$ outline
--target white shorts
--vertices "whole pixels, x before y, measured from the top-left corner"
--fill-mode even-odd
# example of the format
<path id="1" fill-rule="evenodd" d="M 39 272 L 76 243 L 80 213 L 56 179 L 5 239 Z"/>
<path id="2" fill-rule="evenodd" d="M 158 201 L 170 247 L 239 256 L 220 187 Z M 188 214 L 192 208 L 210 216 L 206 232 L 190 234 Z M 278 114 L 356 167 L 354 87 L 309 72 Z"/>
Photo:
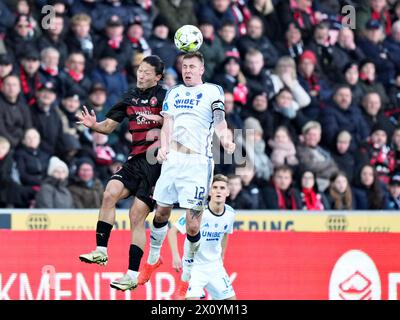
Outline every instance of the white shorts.
<path id="1" fill-rule="evenodd" d="M 171 205 L 178 203 L 181 208 L 192 209 L 196 208 L 202 210 L 206 203 L 213 173 L 213 169 L 214 165 L 213 160 L 202 155 L 196 154 L 186 154 L 171 150 L 168 155 L 167 160 L 162 165 L 160 176 L 156 183 L 153 198 L 160 204 Z"/>
<path id="2" fill-rule="evenodd" d="M 200 298 L 204 296 L 204 291 L 204 287 L 211 296 L 213 300 L 223 300 L 235 296 L 235 292 L 231 283 L 228 275 L 224 267 L 221 263 L 216 262 L 216 263 L 200 265 L 194 265 L 191 273 L 188 290 L 187 289 L 186 298 Z"/>

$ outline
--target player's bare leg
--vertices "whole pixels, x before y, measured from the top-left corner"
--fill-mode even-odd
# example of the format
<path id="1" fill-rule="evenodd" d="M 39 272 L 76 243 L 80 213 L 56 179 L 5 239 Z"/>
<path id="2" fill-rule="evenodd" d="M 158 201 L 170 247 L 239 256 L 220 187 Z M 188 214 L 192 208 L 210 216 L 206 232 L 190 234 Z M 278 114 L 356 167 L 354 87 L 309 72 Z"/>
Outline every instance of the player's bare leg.
<path id="1" fill-rule="evenodd" d="M 193 209 L 186 209 L 186 236 L 184 244 L 184 250 L 182 262 L 183 272 L 181 277 L 182 281 L 188 282 L 190 278 L 190 275 L 194 260 L 194 254 L 198 251 L 200 244 L 201 235 L 200 234 L 200 227 L 202 214 L 203 210 Z"/>
<path id="2" fill-rule="evenodd" d="M 131 243 L 129 251 L 129 264 L 127 273 L 121 278 L 111 282 L 110 286 L 116 289 L 125 291 L 134 289 L 137 287 L 139 272 L 139 268 L 146 242 L 145 220 L 149 213 L 150 209 L 147 204 L 140 199 L 136 198 L 129 212 L 131 232 Z"/>
<path id="3" fill-rule="evenodd" d="M 89 253 L 80 255 L 80 260 L 87 263 L 95 263 L 101 265 L 106 265 L 108 260 L 107 251 L 108 242 L 115 220 L 116 203 L 120 200 L 129 196 L 129 191 L 124 187 L 123 183 L 117 180 L 110 180 L 107 185 L 103 197 L 102 203 L 96 228 L 96 249 Z"/>
<path id="4" fill-rule="evenodd" d="M 150 234 L 150 250 L 148 258 L 146 263 L 140 272 L 138 280 L 138 284 L 144 284 L 150 279 L 152 272 L 162 264 L 162 260 L 160 256 L 161 247 L 166 237 L 168 230 L 168 221 L 171 213 L 172 207 L 166 204 L 162 204 L 158 203 Z"/>

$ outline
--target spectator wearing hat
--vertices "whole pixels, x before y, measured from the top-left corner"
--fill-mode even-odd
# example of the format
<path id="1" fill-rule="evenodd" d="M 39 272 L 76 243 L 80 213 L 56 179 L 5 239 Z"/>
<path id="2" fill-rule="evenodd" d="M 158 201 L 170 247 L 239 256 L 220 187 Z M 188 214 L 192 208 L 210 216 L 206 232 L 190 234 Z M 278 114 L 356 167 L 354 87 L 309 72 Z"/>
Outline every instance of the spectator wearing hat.
<path id="1" fill-rule="evenodd" d="M 342 58 L 346 57 L 346 61 L 343 61 L 344 64 L 351 63 L 355 63 L 357 64 L 364 59 L 365 59 L 365 55 L 362 51 L 357 45 L 354 38 L 354 34 L 353 30 L 348 27 L 342 27 L 339 31 L 337 41 L 335 45 L 336 48 L 343 53 Z"/>
<path id="2" fill-rule="evenodd" d="M 95 167 L 93 161 L 88 158 L 83 158 L 78 160 L 77 165 L 76 172 L 69 186 L 69 189 L 72 195 L 75 207 L 80 209 L 93 208 L 97 208 L 101 206 L 101 200 L 104 192 L 104 188 L 100 180 L 95 177 Z"/>
<path id="3" fill-rule="evenodd" d="M 297 147 L 297 157 L 305 170 L 310 170 L 316 174 L 318 183 L 319 191 L 324 192 L 328 186 L 330 177 L 339 170 L 329 151 L 320 146 L 321 136 L 321 126 L 318 122 L 310 121 L 304 125 L 302 129 L 302 142 Z"/>
<path id="4" fill-rule="evenodd" d="M 389 35 L 391 31 L 392 23 L 389 11 L 388 12 L 387 0 L 366 0 L 356 11 L 356 30 L 360 36 L 365 31 L 367 22 L 372 20 L 380 23 L 386 35 Z"/>
<path id="5" fill-rule="evenodd" d="M 107 92 L 107 100 L 105 104 L 107 108 L 115 104 L 123 93 L 127 91 L 128 85 L 126 76 L 122 72 L 118 70 L 118 58 L 114 50 L 110 48 L 106 48 L 103 52 L 100 58 L 99 62 L 99 66 L 94 69 L 91 75 L 91 79 L 93 83 L 100 83 L 106 88 Z"/>
<path id="6" fill-rule="evenodd" d="M 246 79 L 244 75 L 241 70 L 240 60 L 238 52 L 227 52 L 221 66 L 217 69 L 216 74 L 213 80 L 216 84 L 218 84 L 225 90 L 233 93 L 235 102 L 243 106 L 247 104 L 248 89 L 246 85 Z"/>
<path id="7" fill-rule="evenodd" d="M 44 48 L 40 53 L 40 60 L 39 79 L 40 83 L 44 84 L 45 83 L 52 83 L 53 88 L 56 93 L 57 100 L 62 97 L 63 89 L 63 85 L 62 81 L 59 77 L 59 68 L 60 54 L 57 49 L 52 47 Z"/>
<path id="8" fill-rule="evenodd" d="M 95 45 L 98 41 L 97 37 L 91 31 L 91 24 L 92 20 L 90 16 L 84 13 L 80 13 L 75 15 L 71 19 L 71 27 L 69 32 L 66 37 L 66 41 L 68 48 L 68 52 L 82 52 L 85 57 L 85 69 L 89 71 L 93 69 L 95 65 L 94 56 Z"/>
<path id="9" fill-rule="evenodd" d="M 18 60 L 24 54 L 30 48 L 38 49 L 37 37 L 37 33 L 34 27 L 34 21 L 32 17 L 25 14 L 21 14 L 16 17 L 13 29 L 8 32 L 5 41 L 6 46 Z"/>
<path id="10" fill-rule="evenodd" d="M 26 130 L 32 127 L 32 119 L 29 110 L 20 94 L 21 90 L 20 81 L 16 75 L 9 75 L 4 79 L 3 84 L 0 90 L 0 135 L 6 138 L 10 144 L 13 150 L 22 140 Z"/>
<path id="11" fill-rule="evenodd" d="M 66 61 L 64 70 L 60 74 L 60 78 L 63 84 L 63 90 L 64 94 L 73 88 L 82 100 L 86 99 L 88 93 L 91 87 L 91 82 L 90 77 L 86 76 L 85 69 L 85 57 L 83 53 L 79 52 L 71 52 L 68 56 Z"/>
<path id="12" fill-rule="evenodd" d="M 261 18 L 253 15 L 247 23 L 247 34 L 239 38 L 238 43 L 238 47 L 241 57 L 245 57 L 247 51 L 251 48 L 256 48 L 263 54 L 265 67 L 270 69 L 274 67 L 277 62 L 279 57 L 279 53 L 277 49 L 273 44 L 267 37 L 263 35 L 263 23 Z"/>
<path id="13" fill-rule="evenodd" d="M 171 38 L 179 28 L 184 25 L 197 25 L 197 19 L 194 10 L 195 6 L 195 2 L 192 0 L 156 0 L 155 4 L 159 11 L 162 12 L 165 17 L 167 25 L 170 31 Z"/>
<path id="14" fill-rule="evenodd" d="M 377 92 L 371 92 L 367 93 L 362 100 L 362 112 L 364 120 L 367 125 L 370 133 L 375 124 L 379 124 L 383 128 L 384 128 L 388 137 L 392 136 L 395 126 L 389 118 L 384 114 L 380 96 Z"/>
<path id="15" fill-rule="evenodd" d="M 97 47 L 95 44 L 95 57 L 98 59 L 104 51 L 109 50 L 114 52 L 118 62 L 118 70 L 123 70 L 129 61 L 132 54 L 132 50 L 129 44 L 124 38 L 124 25 L 121 19 L 118 15 L 112 15 L 108 18 L 103 37 L 100 38 Z"/>
<path id="16" fill-rule="evenodd" d="M 388 50 L 383 44 L 385 37 L 384 31 L 381 23 L 377 20 L 369 20 L 365 26 L 364 37 L 359 40 L 358 44 L 360 48 L 364 53 L 376 66 L 377 80 L 381 82 L 385 86 L 389 85 L 389 84 L 394 77 L 395 71 L 395 65 L 391 59 L 391 54 Z"/>
<path id="17" fill-rule="evenodd" d="M 385 110 L 389 103 L 389 98 L 386 93 L 385 87 L 377 80 L 376 75 L 376 67 L 374 62 L 370 59 L 366 59 L 362 61 L 359 66 L 360 74 L 360 79 L 359 83 L 364 95 L 370 92 L 378 92 L 380 96 L 383 106 Z"/>
<path id="18" fill-rule="evenodd" d="M 352 138 L 350 147 L 350 151 L 355 151 L 360 145 L 369 135 L 369 129 L 363 118 L 358 106 L 352 105 L 352 93 L 350 87 L 346 85 L 339 85 L 335 90 L 331 102 L 321 111 L 321 123 L 323 130 L 322 135 L 324 144 L 332 150 L 335 150 L 335 139 L 340 131 L 345 130 L 351 134 Z"/>
<path id="19" fill-rule="evenodd" d="M 63 156 L 66 151 L 64 143 L 64 134 L 61 120 L 56 110 L 56 91 L 52 82 L 43 83 L 43 86 L 38 89 L 36 93 L 36 103 L 30 108 L 33 126 L 39 131 L 41 138 L 40 149 L 45 152 L 51 155 Z"/>
<path id="20" fill-rule="evenodd" d="M 357 106 L 361 105 L 361 101 L 364 94 L 359 78 L 359 69 L 358 64 L 353 62 L 349 62 L 344 66 L 342 71 L 343 79 L 343 83 L 349 86 L 351 90 L 352 94 L 352 104 L 356 106 Z"/>
<path id="21" fill-rule="evenodd" d="M 7 76 L 12 74 L 13 70 L 13 61 L 10 55 L 6 53 L 0 55 L 0 89 L 4 80 Z"/>
<path id="22" fill-rule="evenodd" d="M 235 16 L 232 10 L 232 5 L 231 1 L 227 0 L 219 1 L 221 0 L 211 0 L 202 4 L 198 7 L 197 14 L 198 22 L 207 20 L 213 26 L 214 30 L 218 30 L 222 24 L 228 21 L 236 24 Z"/>
<path id="23" fill-rule="evenodd" d="M 388 136 L 384 128 L 381 124 L 377 123 L 372 127 L 371 134 L 367 141 L 362 144 L 356 156 L 356 163 L 360 166 L 366 164 L 368 164 L 375 168 L 378 178 L 384 185 L 388 184 L 390 175 L 394 172 L 395 166 L 395 156 L 393 150 L 389 147 L 388 142 Z"/>
<path id="24" fill-rule="evenodd" d="M 61 160 L 54 156 L 50 158 L 49 165 L 47 171 L 47 177 L 44 179 L 39 192 L 36 195 L 36 208 L 49 208 L 53 209 L 68 208 L 75 208 L 72 196 L 70 192 L 67 187 L 68 183 L 68 179 L 69 171 L 68 166 Z"/>
<path id="25" fill-rule="evenodd" d="M 37 89 L 43 85 L 40 81 L 39 71 L 40 65 L 40 59 L 39 52 L 32 48 L 28 48 L 28 50 L 22 55 L 19 66 L 19 80 L 20 78 L 22 92 L 29 106 L 35 105 L 36 99 L 35 95 Z"/>
<path id="26" fill-rule="evenodd" d="M 139 53 L 144 54 L 142 55 L 147 56 L 151 54 L 151 49 L 145 37 L 144 30 L 142 23 L 142 22 L 139 17 L 135 17 L 132 21 L 129 22 L 126 33 L 132 50 L 134 55 L 138 54 Z"/>
<path id="27" fill-rule="evenodd" d="M 38 42 L 38 47 L 40 51 L 47 48 L 51 47 L 57 49 L 60 55 L 59 60 L 59 65 L 61 68 L 63 67 L 68 54 L 68 49 L 64 40 L 65 24 L 64 26 L 65 20 L 64 16 L 60 15 L 56 15 L 52 20 L 50 28 L 44 30 L 43 34 L 39 37 Z"/>
<path id="28" fill-rule="evenodd" d="M 174 44 L 169 37 L 169 30 L 167 21 L 164 15 L 159 14 L 156 18 L 153 23 L 153 30 L 152 34 L 149 39 L 149 45 L 152 51 L 152 54 L 160 57 L 164 61 L 166 68 L 173 66 L 177 52 L 178 52 Z"/>
<path id="29" fill-rule="evenodd" d="M 388 188 L 389 192 L 387 209 L 390 210 L 400 210 L 400 174 L 394 174 L 396 175 L 392 175 L 390 179 Z"/>
<path id="30" fill-rule="evenodd" d="M 302 34 L 298 26 L 294 23 L 290 23 L 287 27 L 283 39 L 281 38 L 277 44 L 277 47 L 280 52 L 280 56 L 289 56 L 297 61 L 299 56 L 302 54 L 305 49 L 305 46 L 302 38 Z"/>
<path id="31" fill-rule="evenodd" d="M 213 80 L 213 76 L 217 69 L 224 59 L 224 54 L 222 45 L 219 37 L 215 35 L 216 30 L 213 25 L 210 17 L 203 17 L 199 19 L 199 28 L 203 35 L 203 43 L 199 50 L 203 54 L 204 60 L 204 64 L 205 72 L 204 70 L 203 80 L 207 82 Z"/>
<path id="32" fill-rule="evenodd" d="M 320 110 L 323 105 L 331 96 L 332 92 L 328 84 L 325 80 L 320 78 L 317 74 L 316 70 L 317 60 L 316 55 L 311 50 L 307 50 L 302 53 L 299 59 L 298 66 L 298 80 L 300 84 L 304 89 L 309 94 L 311 98 L 311 102 L 308 107 L 304 109 L 304 114 L 309 118 L 313 120 L 317 120 L 319 118 Z"/>

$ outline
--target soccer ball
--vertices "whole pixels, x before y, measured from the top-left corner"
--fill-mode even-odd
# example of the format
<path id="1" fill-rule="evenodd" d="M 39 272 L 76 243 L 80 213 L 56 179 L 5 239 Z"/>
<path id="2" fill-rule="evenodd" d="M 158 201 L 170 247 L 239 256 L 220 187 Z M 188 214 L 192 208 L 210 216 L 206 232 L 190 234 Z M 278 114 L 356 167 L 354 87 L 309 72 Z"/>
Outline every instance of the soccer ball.
<path id="1" fill-rule="evenodd" d="M 203 42 L 203 37 L 201 32 L 196 26 L 192 25 L 184 25 L 177 30 L 174 36 L 175 47 L 176 46 L 178 50 L 185 52 L 194 52 L 198 50 L 201 46 Z"/>

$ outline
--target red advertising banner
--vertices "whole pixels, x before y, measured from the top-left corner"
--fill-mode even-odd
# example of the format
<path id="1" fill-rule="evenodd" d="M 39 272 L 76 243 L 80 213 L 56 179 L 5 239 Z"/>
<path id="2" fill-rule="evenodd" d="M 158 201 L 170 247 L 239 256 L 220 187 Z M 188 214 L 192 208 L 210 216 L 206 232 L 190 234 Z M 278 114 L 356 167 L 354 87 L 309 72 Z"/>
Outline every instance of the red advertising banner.
<path id="1" fill-rule="evenodd" d="M 225 265 L 239 299 L 342 299 L 347 300 L 400 299 L 400 233 L 321 233 L 235 232 L 230 238 L 225 259 Z M 150 282 L 134 291 L 120 292 L 109 287 L 110 281 L 121 276 L 128 266 L 128 255 L 130 240 L 129 231 L 115 231 L 111 234 L 109 250 L 109 264 L 105 267 L 85 264 L 79 261 L 78 256 L 93 249 L 95 245 L 95 233 L 90 231 L 20 231 L 0 230 L 0 300 L 17 299 L 27 300 L 62 299 L 147 299 L 151 300 L 171 299 L 179 276 L 172 268 L 170 251 L 167 241 L 162 251 L 164 263 L 153 276 Z M 181 245 L 184 238 L 180 238 Z"/>

